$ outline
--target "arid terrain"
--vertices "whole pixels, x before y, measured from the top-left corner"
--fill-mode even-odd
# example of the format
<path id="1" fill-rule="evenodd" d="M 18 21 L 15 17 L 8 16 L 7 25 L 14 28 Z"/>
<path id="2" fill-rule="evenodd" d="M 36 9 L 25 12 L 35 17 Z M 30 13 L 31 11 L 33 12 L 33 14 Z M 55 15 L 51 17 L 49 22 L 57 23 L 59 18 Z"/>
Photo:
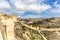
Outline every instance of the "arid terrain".
<path id="1" fill-rule="evenodd" d="M 43 18 L 29 19 L 24 19 L 18 18 L 13 15 L 9 15 L 1 13 L 0 14 L 0 40 L 60 40 L 60 17 L 47 18 Z"/>

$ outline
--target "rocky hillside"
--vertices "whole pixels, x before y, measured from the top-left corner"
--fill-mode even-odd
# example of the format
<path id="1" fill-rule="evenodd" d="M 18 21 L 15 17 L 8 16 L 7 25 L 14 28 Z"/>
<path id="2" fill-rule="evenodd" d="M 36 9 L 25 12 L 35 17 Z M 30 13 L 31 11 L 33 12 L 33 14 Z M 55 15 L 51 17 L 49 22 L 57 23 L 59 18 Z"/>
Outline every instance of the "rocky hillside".
<path id="1" fill-rule="evenodd" d="M 36 26 L 40 27 L 47 28 L 60 28 L 60 17 L 56 17 L 58 18 L 48 18 L 36 19 L 28 20 L 30 21 L 25 24 L 32 25 L 34 27 L 38 27 Z M 27 20 L 26 19 L 26 21 L 27 21 Z"/>
<path id="2" fill-rule="evenodd" d="M 60 18 L 48 18 L 34 19 L 21 19 L 16 17 L 12 15 L 8 15 L 0 13 L 0 40 L 60 40 Z"/>

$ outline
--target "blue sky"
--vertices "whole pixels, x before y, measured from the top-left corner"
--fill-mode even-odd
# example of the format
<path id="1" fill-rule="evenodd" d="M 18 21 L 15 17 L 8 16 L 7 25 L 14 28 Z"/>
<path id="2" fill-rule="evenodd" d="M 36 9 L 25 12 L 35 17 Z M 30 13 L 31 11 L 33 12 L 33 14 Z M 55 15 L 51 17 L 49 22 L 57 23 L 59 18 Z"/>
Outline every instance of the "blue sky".
<path id="1" fill-rule="evenodd" d="M 0 12 L 2 12 L 6 14 L 12 14 L 18 17 L 23 18 L 43 18 L 56 17 L 60 17 L 60 0 L 0 0 Z"/>

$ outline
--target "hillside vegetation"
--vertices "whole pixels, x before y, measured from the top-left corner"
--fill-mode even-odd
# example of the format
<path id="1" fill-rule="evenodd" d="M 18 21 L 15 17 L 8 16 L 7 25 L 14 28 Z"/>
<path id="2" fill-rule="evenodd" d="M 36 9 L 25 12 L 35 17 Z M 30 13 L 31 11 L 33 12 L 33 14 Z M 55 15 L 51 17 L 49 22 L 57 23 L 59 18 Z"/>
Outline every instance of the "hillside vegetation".
<path id="1" fill-rule="evenodd" d="M 40 18 L 36 19 L 24 19 L 18 18 L 13 15 L 9 15 L 1 13 L 0 14 L 0 37 L 1 39 L 0 40 L 56 40 L 60 40 L 60 18 L 59 17 L 55 18 L 44 18 L 38 19 Z M 1 35 L 2 35 L 2 36 L 1 37 Z M 12 38 L 12 37 L 13 37 L 14 38 Z M 10 39 L 10 38 L 11 38 L 11 39 Z"/>

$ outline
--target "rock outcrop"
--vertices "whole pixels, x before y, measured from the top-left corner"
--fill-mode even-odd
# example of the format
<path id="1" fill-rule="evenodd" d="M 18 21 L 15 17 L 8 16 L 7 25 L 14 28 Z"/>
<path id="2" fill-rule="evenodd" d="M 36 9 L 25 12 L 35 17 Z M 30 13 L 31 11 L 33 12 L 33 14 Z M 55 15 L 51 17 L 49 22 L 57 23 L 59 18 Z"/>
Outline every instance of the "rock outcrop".
<path id="1" fill-rule="evenodd" d="M 0 14 L 0 33 L 1 37 L 0 35 L 1 39 L 0 40 L 17 40 L 14 35 L 14 29 L 15 23 L 17 20 L 17 18 L 15 16 L 11 15 Z"/>

